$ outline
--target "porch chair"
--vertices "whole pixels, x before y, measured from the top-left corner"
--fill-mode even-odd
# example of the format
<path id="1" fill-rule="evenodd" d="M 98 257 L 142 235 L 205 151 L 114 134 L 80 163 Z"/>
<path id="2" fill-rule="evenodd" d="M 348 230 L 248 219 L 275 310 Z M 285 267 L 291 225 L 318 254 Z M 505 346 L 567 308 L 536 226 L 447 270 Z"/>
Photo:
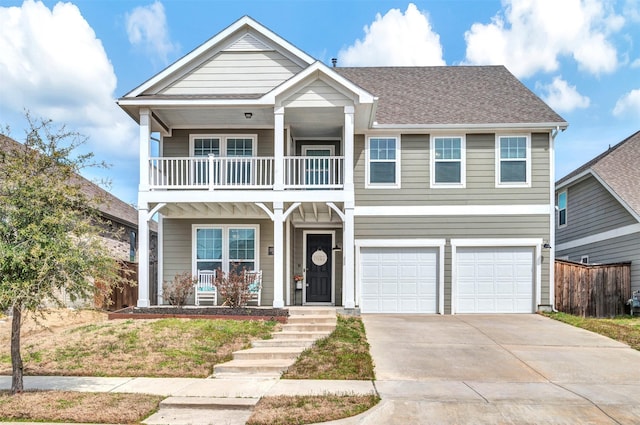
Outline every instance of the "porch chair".
<path id="1" fill-rule="evenodd" d="M 199 306 L 202 301 L 206 302 L 211 301 L 213 306 L 217 305 L 217 290 L 215 285 L 216 271 L 212 270 L 198 270 L 198 277 L 195 290 L 195 305 Z"/>
<path id="2" fill-rule="evenodd" d="M 245 271 L 244 277 L 246 282 L 248 283 L 248 287 L 249 295 L 248 302 L 256 301 L 258 307 L 261 305 L 262 274 L 262 270 L 258 271 Z"/>

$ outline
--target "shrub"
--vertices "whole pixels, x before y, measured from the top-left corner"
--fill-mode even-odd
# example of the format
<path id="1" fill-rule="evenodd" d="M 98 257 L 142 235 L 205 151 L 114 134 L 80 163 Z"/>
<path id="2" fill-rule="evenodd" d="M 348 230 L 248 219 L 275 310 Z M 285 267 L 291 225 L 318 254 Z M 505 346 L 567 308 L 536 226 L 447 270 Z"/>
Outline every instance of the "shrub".
<path id="1" fill-rule="evenodd" d="M 249 284 L 245 278 L 245 271 L 244 267 L 239 273 L 235 268 L 227 274 L 219 270 L 216 276 L 215 285 L 217 289 L 219 296 L 224 300 L 223 305 L 226 305 L 232 308 L 245 307 L 249 299 Z"/>
<path id="2" fill-rule="evenodd" d="M 179 306 L 184 306 L 186 303 L 188 298 L 192 293 L 197 282 L 197 277 L 193 276 L 190 272 L 183 272 L 183 273 L 175 275 L 171 282 L 163 281 L 163 294 L 164 300 L 168 302 L 170 305 Z"/>

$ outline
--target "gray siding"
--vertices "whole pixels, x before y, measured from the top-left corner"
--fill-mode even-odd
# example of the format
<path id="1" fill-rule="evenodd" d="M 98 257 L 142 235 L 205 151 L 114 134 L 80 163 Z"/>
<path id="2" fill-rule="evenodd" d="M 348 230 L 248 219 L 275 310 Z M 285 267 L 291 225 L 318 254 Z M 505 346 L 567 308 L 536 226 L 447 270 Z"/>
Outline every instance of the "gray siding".
<path id="1" fill-rule="evenodd" d="M 163 137 L 163 157 L 187 157 L 190 155 L 189 148 L 189 140 L 190 134 L 222 134 L 226 135 L 231 134 L 257 134 L 257 156 L 262 157 L 272 157 L 274 154 L 274 134 L 273 130 L 265 129 L 254 130 L 248 129 L 237 130 L 225 129 L 198 129 L 188 130 L 183 129 L 179 130 L 174 130 L 171 137 Z"/>
<path id="2" fill-rule="evenodd" d="M 556 252 L 557 258 L 566 257 L 571 261 L 580 261 L 582 256 L 589 255 L 589 263 L 607 263 L 626 262 L 631 261 L 631 283 L 632 291 L 640 290 L 640 233 L 635 233 L 626 236 L 615 238 L 600 242 L 581 246 Z"/>
<path id="3" fill-rule="evenodd" d="M 273 301 L 273 281 L 274 257 L 268 255 L 268 247 L 273 245 L 273 223 L 269 220 L 222 220 L 200 219 L 173 219 L 163 218 L 164 230 L 164 250 L 163 279 L 170 282 L 176 274 L 192 271 L 192 224 L 221 224 L 226 225 L 231 224 L 258 225 L 260 240 L 259 253 L 260 268 L 263 272 L 262 305 L 271 305 Z"/>
<path id="4" fill-rule="evenodd" d="M 548 241 L 550 220 L 549 216 L 532 215 L 530 216 L 485 216 L 459 217 L 420 217 L 404 216 L 399 219 L 395 217 L 356 217 L 355 224 L 355 239 L 401 239 L 424 238 L 445 238 L 447 243 L 445 251 L 445 280 L 444 284 L 445 310 L 446 315 L 451 312 L 451 271 L 452 266 L 450 238 L 541 238 Z M 541 304 L 549 304 L 549 290 L 550 268 L 553 262 L 549 256 L 549 251 L 542 249 Z"/>
<path id="5" fill-rule="evenodd" d="M 365 137 L 357 134 L 354 141 L 354 153 L 355 167 L 354 171 L 356 206 L 384 205 L 460 205 L 469 204 L 482 205 L 499 204 L 549 204 L 550 173 L 548 143 L 549 135 L 545 133 L 534 133 L 531 138 L 532 164 L 532 184 L 530 188 L 495 188 L 495 134 L 466 134 L 466 188 L 442 189 L 430 189 L 429 135 L 401 135 L 401 189 L 365 189 Z"/>
<path id="6" fill-rule="evenodd" d="M 301 68 L 281 54 L 274 51 L 260 51 L 246 52 L 232 51 L 220 53 L 210 60 L 161 91 L 160 93 L 173 95 L 234 94 L 263 94 L 271 90 L 290 78 L 301 70 Z"/>
<path id="7" fill-rule="evenodd" d="M 637 223 L 633 216 L 593 177 L 589 177 L 567 188 L 567 225 L 557 229 L 556 234 L 556 244 L 562 243 Z"/>

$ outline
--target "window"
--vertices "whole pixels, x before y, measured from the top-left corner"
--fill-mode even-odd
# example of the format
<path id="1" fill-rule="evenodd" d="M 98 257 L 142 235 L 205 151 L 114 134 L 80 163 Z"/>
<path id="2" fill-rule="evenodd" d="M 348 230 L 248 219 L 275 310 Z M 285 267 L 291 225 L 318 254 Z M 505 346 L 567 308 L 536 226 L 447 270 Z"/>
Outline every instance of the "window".
<path id="1" fill-rule="evenodd" d="M 587 255 L 583 255 L 582 257 L 581 255 L 581 259 L 580 262 L 584 264 L 588 264 L 589 262 L 589 256 Z"/>
<path id="2" fill-rule="evenodd" d="M 565 226 L 567 223 L 567 192 L 565 191 L 558 194 L 557 206 L 558 208 L 558 226 L 561 227 Z"/>
<path id="3" fill-rule="evenodd" d="M 252 176 L 251 159 L 216 160 L 210 174 L 208 156 L 232 158 L 250 158 L 256 155 L 256 136 L 252 135 L 190 135 L 190 155 L 199 158 L 195 161 L 192 172 L 195 185 L 208 185 L 210 176 L 214 179 L 214 184 L 235 185 L 242 185 L 251 183 Z"/>
<path id="4" fill-rule="evenodd" d="M 431 143 L 431 187 L 464 187 L 466 175 L 465 164 L 465 140 L 461 137 L 433 137 Z"/>
<path id="5" fill-rule="evenodd" d="M 231 270 L 241 271 L 243 268 L 247 270 L 257 270 L 258 234 L 258 228 L 254 226 L 214 226 L 199 225 L 194 227 L 194 273 L 198 270 L 213 270 L 220 269 L 227 274 Z"/>
<path id="6" fill-rule="evenodd" d="M 496 172 L 497 180 L 496 184 L 500 187 L 513 187 L 530 186 L 530 177 L 531 173 L 530 158 L 530 144 L 528 136 L 499 136 L 497 140 L 497 168 Z"/>
<path id="7" fill-rule="evenodd" d="M 389 137 L 385 138 L 369 138 L 367 150 L 367 187 L 391 187 L 395 188 L 400 186 L 399 171 L 399 140 L 394 137 Z"/>

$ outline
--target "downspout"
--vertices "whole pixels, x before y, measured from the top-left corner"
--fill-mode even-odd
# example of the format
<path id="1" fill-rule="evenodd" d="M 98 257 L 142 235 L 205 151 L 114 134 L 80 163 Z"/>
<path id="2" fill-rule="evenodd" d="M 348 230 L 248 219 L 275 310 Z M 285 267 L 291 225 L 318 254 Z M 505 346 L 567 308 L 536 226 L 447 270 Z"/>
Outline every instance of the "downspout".
<path id="1" fill-rule="evenodd" d="M 555 305 L 555 244 L 556 223 L 555 196 L 555 139 L 560 130 L 559 125 L 550 133 L 549 148 L 550 174 L 550 239 L 548 242 L 551 247 L 549 250 L 550 264 L 549 275 L 550 279 L 549 300 L 552 312 L 556 312 Z"/>

